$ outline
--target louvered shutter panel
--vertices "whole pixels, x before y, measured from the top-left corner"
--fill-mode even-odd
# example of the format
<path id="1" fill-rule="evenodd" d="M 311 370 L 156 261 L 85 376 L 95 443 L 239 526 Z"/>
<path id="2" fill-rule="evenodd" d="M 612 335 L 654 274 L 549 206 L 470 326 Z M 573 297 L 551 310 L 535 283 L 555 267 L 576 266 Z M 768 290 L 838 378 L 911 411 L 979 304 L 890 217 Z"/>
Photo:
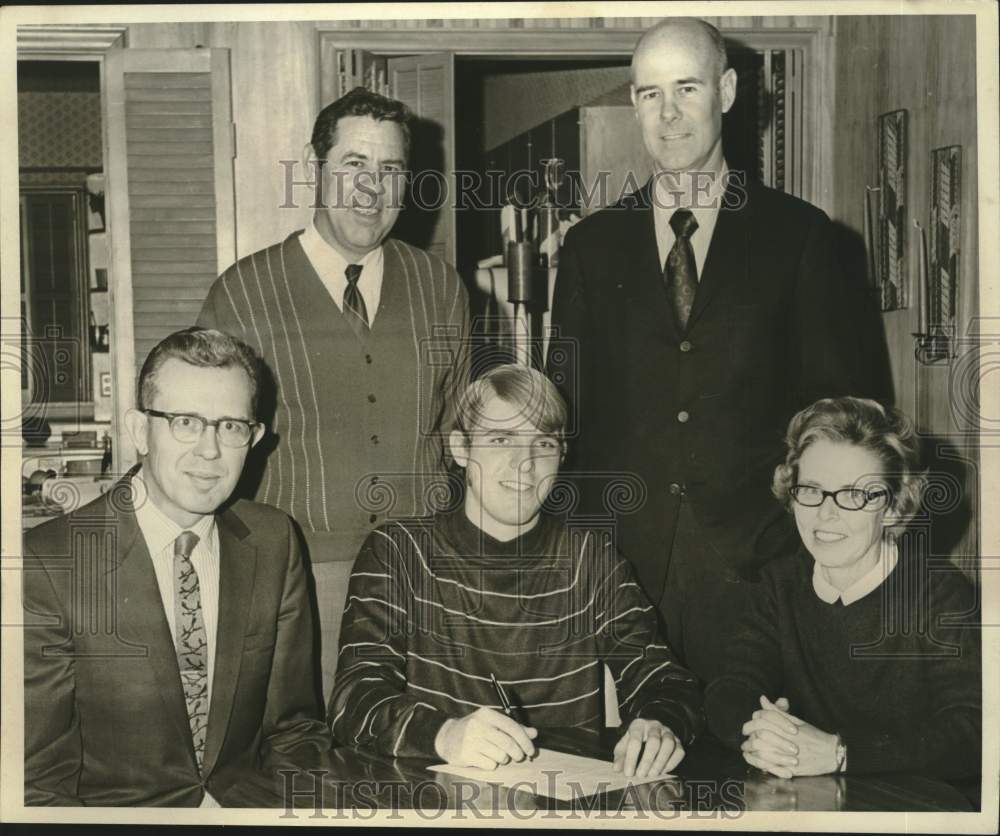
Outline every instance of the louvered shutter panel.
<path id="1" fill-rule="evenodd" d="M 398 236 L 419 245 L 454 265 L 456 257 L 455 242 L 454 150 L 455 136 L 453 57 L 451 53 L 434 53 L 387 60 L 391 95 L 406 104 L 419 118 L 414 125 L 410 152 L 414 181 L 407 208 L 396 227 L 404 233 Z M 447 184 L 444 203 L 421 219 L 408 218 L 412 206 L 420 200 L 419 191 L 423 185 L 426 202 L 436 201 L 440 193 L 437 183 Z M 421 173 L 425 171 L 437 172 L 434 178 Z M 420 238 L 414 238 L 410 230 L 415 228 Z"/>
<path id="2" fill-rule="evenodd" d="M 114 324 L 116 417 L 135 402 L 135 378 L 149 351 L 169 333 L 194 324 L 210 286 L 218 274 L 235 260 L 233 156 L 228 49 L 142 50 L 111 50 L 105 65 L 106 99 L 108 103 L 107 137 L 109 228 L 111 243 L 111 288 L 115 315 Z M 127 448 L 127 439 L 119 435 L 119 467 L 126 467 L 134 457 Z"/>

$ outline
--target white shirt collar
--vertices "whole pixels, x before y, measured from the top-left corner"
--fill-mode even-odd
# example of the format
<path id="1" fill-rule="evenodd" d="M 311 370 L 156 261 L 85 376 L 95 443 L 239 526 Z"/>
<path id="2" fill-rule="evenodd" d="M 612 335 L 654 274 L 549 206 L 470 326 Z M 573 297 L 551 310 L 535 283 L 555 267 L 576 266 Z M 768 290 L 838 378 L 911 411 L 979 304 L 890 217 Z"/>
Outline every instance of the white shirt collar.
<path id="1" fill-rule="evenodd" d="M 182 528 L 162 511 L 149 496 L 140 472 L 132 476 L 133 494 L 133 505 L 137 521 L 152 558 L 171 546 L 183 531 L 189 530 L 199 536 L 199 543 L 209 547 L 216 537 L 216 522 L 214 514 L 208 514 L 201 517 L 195 525 L 188 528 Z"/>
<path id="2" fill-rule="evenodd" d="M 339 250 L 327 243 L 318 230 L 313 219 L 300 236 L 300 243 L 308 258 L 322 278 L 336 276 L 343 278 L 348 264 L 358 264 L 362 266 L 363 270 L 381 260 L 383 256 L 381 245 L 370 251 L 356 261 L 348 261 Z"/>
<path id="3" fill-rule="evenodd" d="M 706 172 L 696 179 L 691 172 L 679 172 L 676 180 L 671 172 L 656 172 L 653 176 L 655 193 L 653 207 L 670 215 L 678 208 L 689 208 L 696 216 L 705 212 L 717 212 L 721 204 L 726 189 L 728 166 L 724 158 L 718 174 Z M 687 194 L 678 194 L 678 187 L 687 190 Z"/>
<path id="4" fill-rule="evenodd" d="M 893 570 L 898 563 L 898 547 L 895 540 L 887 537 L 881 543 L 879 558 L 876 565 L 842 592 L 832 585 L 824 578 L 818 563 L 814 564 L 814 570 L 812 578 L 814 591 L 821 600 L 828 604 L 834 604 L 839 598 L 845 607 L 861 599 L 879 587 Z"/>
<path id="5" fill-rule="evenodd" d="M 363 269 L 358 281 L 358 288 L 365 302 L 370 325 L 374 322 L 380 301 L 384 267 L 384 253 L 382 244 L 356 261 L 349 262 L 339 251 L 324 240 L 318 230 L 313 219 L 299 237 L 299 241 L 308 260 L 338 308 L 342 310 L 344 293 L 347 287 L 346 269 L 349 264 L 359 264 Z"/>

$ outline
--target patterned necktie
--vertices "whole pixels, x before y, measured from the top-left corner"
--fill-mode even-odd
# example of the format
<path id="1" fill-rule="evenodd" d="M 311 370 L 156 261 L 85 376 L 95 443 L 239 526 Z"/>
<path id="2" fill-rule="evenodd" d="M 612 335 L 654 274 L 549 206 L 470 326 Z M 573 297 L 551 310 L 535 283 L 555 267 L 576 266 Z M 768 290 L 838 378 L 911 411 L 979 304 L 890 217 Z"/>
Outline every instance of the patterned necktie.
<path id="1" fill-rule="evenodd" d="M 668 221 L 676 236 L 675 241 L 667 257 L 664 268 L 664 277 L 673 305 L 676 323 L 680 332 L 685 332 L 698 284 L 696 263 L 690 237 L 699 226 L 692 212 L 685 209 L 677 209 Z"/>
<path id="2" fill-rule="evenodd" d="M 366 306 L 362 295 L 357 285 L 362 271 L 362 265 L 351 264 L 346 267 L 345 274 L 348 284 L 343 297 L 343 313 L 359 340 L 366 340 L 369 330 L 369 321 Z"/>
<path id="3" fill-rule="evenodd" d="M 174 607 L 175 643 L 182 686 L 185 697 L 194 747 L 199 769 L 202 768 L 207 729 L 208 705 L 207 640 L 201 606 L 198 576 L 191 561 L 191 555 L 200 537 L 190 531 L 183 531 L 174 542 Z"/>

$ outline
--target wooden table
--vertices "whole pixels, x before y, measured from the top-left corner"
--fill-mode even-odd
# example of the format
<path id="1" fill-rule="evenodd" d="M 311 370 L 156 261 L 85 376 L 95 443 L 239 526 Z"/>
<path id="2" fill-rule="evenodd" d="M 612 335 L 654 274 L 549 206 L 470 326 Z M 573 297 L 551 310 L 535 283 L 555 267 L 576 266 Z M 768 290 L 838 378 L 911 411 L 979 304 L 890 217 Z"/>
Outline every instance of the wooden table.
<path id="1" fill-rule="evenodd" d="M 226 807 L 274 807 L 332 811 L 325 815 L 335 819 L 340 809 L 344 818 L 376 810 L 418 810 L 429 820 L 448 817 L 474 822 L 478 816 L 504 814 L 527 816 L 530 811 L 630 811 L 665 814 L 693 811 L 736 816 L 745 811 L 882 811 L 933 812 L 972 811 L 972 804 L 963 794 L 948 784 L 918 775 L 898 774 L 871 776 L 821 776 L 781 780 L 747 766 L 740 755 L 707 738 L 694 745 L 678 769 L 676 778 L 567 801 L 555 800 L 523 788 L 513 789 L 429 771 L 427 761 L 388 758 L 347 747 L 336 748 L 310 771 L 266 773 L 243 770 L 228 773 L 220 782 L 226 788 L 215 796 Z M 608 759 L 618 736 L 616 729 L 590 733 L 579 729 L 542 730 L 535 744 L 551 749 Z"/>

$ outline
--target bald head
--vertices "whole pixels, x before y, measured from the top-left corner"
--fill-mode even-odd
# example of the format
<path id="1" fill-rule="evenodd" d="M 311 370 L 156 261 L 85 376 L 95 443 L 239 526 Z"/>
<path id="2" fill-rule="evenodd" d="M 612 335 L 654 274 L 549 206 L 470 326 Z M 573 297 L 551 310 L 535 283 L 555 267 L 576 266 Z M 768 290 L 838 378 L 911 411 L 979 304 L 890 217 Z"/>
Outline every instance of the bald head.
<path id="1" fill-rule="evenodd" d="M 640 38 L 634 50 L 631 65 L 632 79 L 634 84 L 637 62 L 645 55 L 660 50 L 666 50 L 680 43 L 695 47 L 713 55 L 716 72 L 715 80 L 716 84 L 727 68 L 728 64 L 724 39 L 716 27 L 698 18 L 666 18 L 645 32 Z"/>
<path id="2" fill-rule="evenodd" d="M 662 22 L 645 33 L 633 53 L 631 96 L 646 148 L 654 160 L 657 170 L 673 172 L 720 172 L 723 161 L 721 136 L 723 114 L 729 111 L 735 99 L 737 80 L 735 70 L 727 68 L 724 44 L 718 30 L 699 19 L 672 18 Z"/>

